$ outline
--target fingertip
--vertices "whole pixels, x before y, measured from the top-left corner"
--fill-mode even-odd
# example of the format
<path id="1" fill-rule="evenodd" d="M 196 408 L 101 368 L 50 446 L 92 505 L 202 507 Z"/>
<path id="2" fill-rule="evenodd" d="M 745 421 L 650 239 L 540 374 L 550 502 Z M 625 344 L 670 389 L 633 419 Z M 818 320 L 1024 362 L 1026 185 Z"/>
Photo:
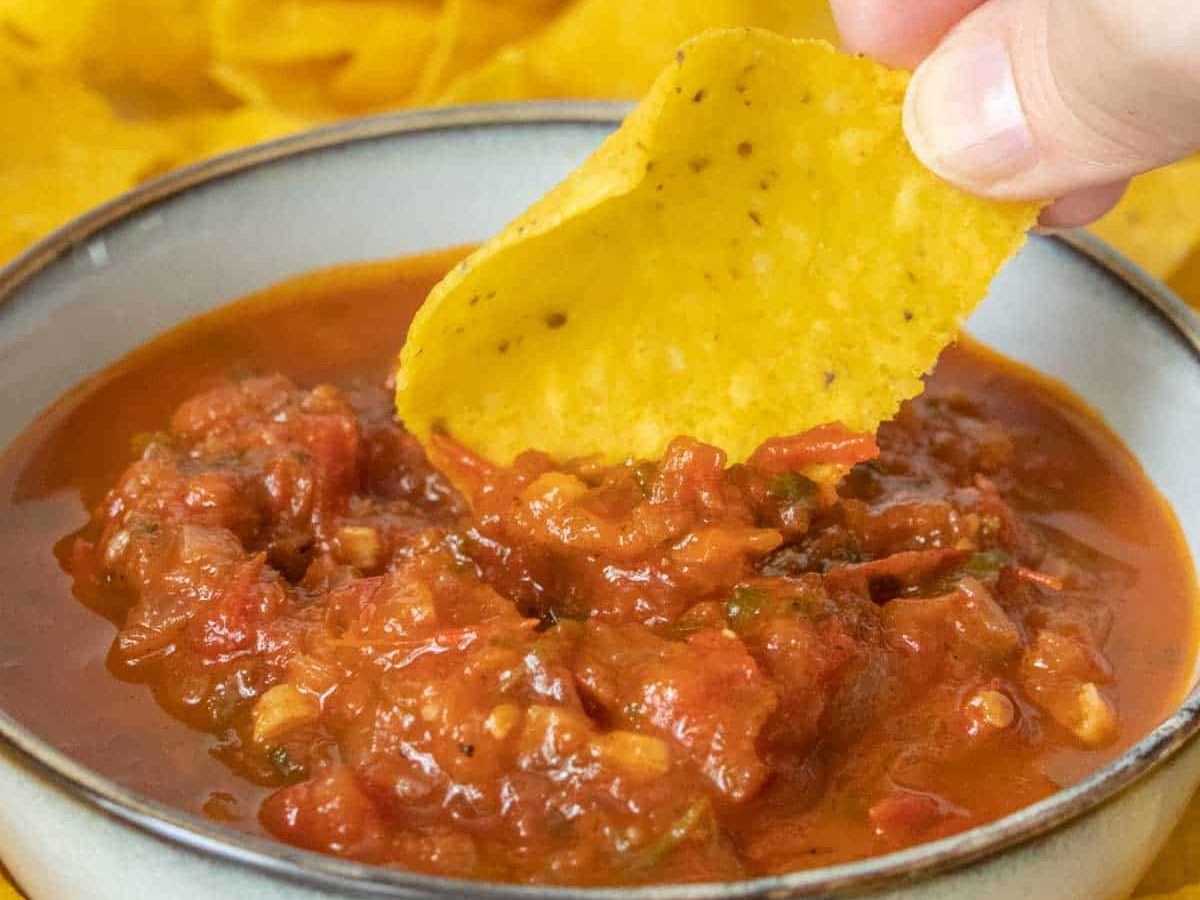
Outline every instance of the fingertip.
<path id="1" fill-rule="evenodd" d="M 970 192 L 1000 198 L 1005 185 L 1038 163 L 1037 146 L 1027 120 L 1011 62 L 1008 46 L 1003 34 L 983 29 L 952 36 L 918 67 L 910 83 L 905 100 L 903 122 L 912 150 L 928 168 Z"/>
<path id="2" fill-rule="evenodd" d="M 987 0 L 829 0 L 846 50 L 867 55 L 889 66 L 913 69 L 957 22 Z"/>
<path id="3" fill-rule="evenodd" d="M 1130 182 L 1126 179 L 1117 182 L 1080 189 L 1058 199 L 1044 209 L 1039 217 L 1039 227 L 1043 229 L 1056 230 L 1075 228 L 1090 224 L 1101 217 L 1117 204 Z"/>
<path id="4" fill-rule="evenodd" d="M 887 65 L 905 68 L 914 68 L 920 58 L 909 45 L 906 33 L 897 34 L 894 26 L 895 14 L 887 0 L 831 0 L 832 11 L 842 38 L 843 46 L 847 51 L 869 56 Z"/>

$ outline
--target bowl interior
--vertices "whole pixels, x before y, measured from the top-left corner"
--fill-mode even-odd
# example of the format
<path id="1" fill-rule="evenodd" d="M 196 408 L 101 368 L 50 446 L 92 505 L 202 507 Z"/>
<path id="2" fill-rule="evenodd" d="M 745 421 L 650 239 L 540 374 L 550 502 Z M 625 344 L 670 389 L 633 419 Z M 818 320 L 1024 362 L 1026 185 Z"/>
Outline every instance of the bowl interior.
<path id="1" fill-rule="evenodd" d="M 1156 308 L 1135 297 L 1129 285 L 1107 263 L 1135 280 L 1151 281 L 1110 250 L 1087 238 L 1081 248 L 1097 254 L 1091 258 L 1067 242 L 1035 236 L 1016 260 L 999 275 L 991 293 L 968 322 L 969 331 L 999 351 L 1065 383 L 1101 415 L 1126 444 L 1175 511 L 1194 560 L 1200 557 L 1200 480 L 1195 476 L 1194 450 L 1200 437 L 1200 351 L 1195 318 L 1179 301 Z"/>
<path id="2" fill-rule="evenodd" d="M 89 234 L 29 278 L 14 279 L 7 299 L 0 278 L 0 447 L 12 441 L 40 411 L 83 379 L 163 330 L 194 315 L 289 277 L 331 264 L 381 258 L 479 240 L 492 233 L 580 162 L 614 128 L 617 113 L 605 106 L 530 106 L 520 116 L 503 114 L 490 120 L 444 114 L 423 131 L 387 121 L 339 129 L 258 153 L 262 163 L 208 180 L 186 175 L 173 183 L 202 182 L 179 193 L 161 188 L 162 197 Z M 1036 237 L 998 279 L 991 294 L 968 324 L 971 332 L 990 346 L 1065 383 L 1096 409 L 1134 452 L 1178 516 L 1194 558 L 1200 557 L 1200 490 L 1194 472 L 1195 448 L 1200 445 L 1200 342 L 1189 314 L 1136 271 L 1118 272 L 1125 264 L 1097 245 L 1081 250 L 1061 240 Z M 66 595 L 37 598 L 49 608 L 40 617 L 9 616 L 9 607 L 32 599 L 0 594 L 0 620 L 47 627 L 76 604 Z M 0 639 L 0 671 L 15 665 L 10 653 L 21 643 L 20 624 Z M 69 691 L 71 671 L 60 672 L 53 661 L 20 661 L 22 666 L 44 666 L 29 677 L 58 678 Z M 0 682 L 0 708 L 27 722 L 14 693 Z"/>

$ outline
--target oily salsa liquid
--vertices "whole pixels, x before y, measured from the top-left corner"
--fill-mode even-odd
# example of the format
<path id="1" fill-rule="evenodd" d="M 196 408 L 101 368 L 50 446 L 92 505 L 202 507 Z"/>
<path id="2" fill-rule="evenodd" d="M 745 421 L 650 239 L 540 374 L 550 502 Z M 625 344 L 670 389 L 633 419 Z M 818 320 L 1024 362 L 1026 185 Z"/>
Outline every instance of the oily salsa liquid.
<path id="1" fill-rule="evenodd" d="M 500 469 L 439 435 L 429 456 L 394 420 L 386 376 L 415 306 L 456 256 L 447 254 L 317 274 L 199 319 L 155 341 L 60 402 L 10 451 L 4 471 L 5 597 L 3 708 L 104 774 L 160 800 L 311 850 L 429 873 L 522 882 L 605 884 L 734 879 L 832 864 L 909 846 L 985 823 L 1046 796 L 1111 760 L 1168 714 L 1189 685 L 1194 652 L 1194 574 L 1172 516 L 1117 438 L 1065 391 L 967 341 L 946 352 L 927 388 L 872 440 L 833 426 L 768 442 L 744 465 L 729 465 L 720 450 L 680 436 L 660 459 L 607 467 L 585 460 L 559 464 L 533 452 Z M 836 483 L 811 477 L 832 465 L 848 472 Z"/>

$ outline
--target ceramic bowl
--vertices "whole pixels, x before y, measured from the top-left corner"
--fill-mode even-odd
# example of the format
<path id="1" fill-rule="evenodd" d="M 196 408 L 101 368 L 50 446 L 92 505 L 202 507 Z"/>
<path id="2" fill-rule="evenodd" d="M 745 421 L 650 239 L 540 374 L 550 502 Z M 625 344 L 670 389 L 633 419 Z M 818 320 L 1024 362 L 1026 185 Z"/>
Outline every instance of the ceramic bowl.
<path id="1" fill-rule="evenodd" d="M 427 112 L 365 120 L 244 151 L 159 180 L 69 225 L 0 273 L 0 446 L 8 443 L 57 396 L 151 337 L 185 319 L 293 275 L 335 263 L 386 257 L 483 239 L 583 160 L 618 123 L 623 108 L 604 104 L 542 104 Z M 34 732 L 3 691 L 16 674 L 50 679 L 64 693 L 72 688 L 54 662 L 0 658 L 0 828 L 0 853 L 33 900 L 242 900 L 307 900 L 371 896 L 523 898 L 620 897 L 626 900 L 689 900 L 702 897 L 1040 898 L 1044 900 L 1114 900 L 1129 893 L 1179 817 L 1200 778 L 1200 694 L 1195 693 L 1162 725 L 1108 767 L 1081 783 L 988 826 L 895 854 L 825 869 L 729 884 L 587 891 L 458 882 L 355 864 L 252 838 L 150 801 L 72 760 L 68 748 Z M 1200 338 L 1194 318 L 1165 289 L 1092 240 L 1036 237 L 1002 275 L 969 326 L 977 338 L 1069 385 L 1108 420 L 1176 510 L 1194 556 L 1200 552 L 1200 480 L 1195 473 L 1195 448 L 1200 445 Z M 74 602 L 62 597 L 41 597 L 44 628 Z M 14 605 L 32 601 L 0 594 L 0 622 L 18 621 Z M 46 666 L 45 674 L 15 671 L 30 664 Z M 22 637 L 5 624 L 7 647 Z"/>

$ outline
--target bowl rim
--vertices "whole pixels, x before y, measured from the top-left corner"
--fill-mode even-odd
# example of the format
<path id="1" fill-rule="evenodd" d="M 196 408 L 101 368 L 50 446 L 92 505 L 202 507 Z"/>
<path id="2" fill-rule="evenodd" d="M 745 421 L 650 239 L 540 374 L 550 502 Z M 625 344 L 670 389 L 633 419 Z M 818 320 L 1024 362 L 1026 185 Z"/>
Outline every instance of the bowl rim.
<path id="1" fill-rule="evenodd" d="M 1200 730 L 1200 687 L 1195 687 L 1174 713 L 1123 754 L 1086 779 L 994 822 L 945 838 L 900 851 L 833 866 L 733 882 L 632 887 L 583 888 L 476 881 L 438 877 L 338 859 L 245 833 L 144 797 L 79 764 L 0 710 L 0 753 L 87 806 L 142 833 L 214 861 L 238 865 L 262 875 L 351 896 L 475 896 L 492 900 L 560 900 L 609 897 L 625 900 L 684 900 L 798 896 L 848 897 L 962 868 L 1052 833 L 1105 804 L 1176 755 Z M 194 188 L 282 160 L 372 140 L 392 139 L 438 131 L 537 125 L 617 126 L 633 106 L 612 101 L 545 101 L 453 107 L 393 113 L 346 121 L 245 148 L 173 172 L 140 186 L 75 219 L 42 240 L 0 270 L 0 307 L 10 301 L 19 289 L 75 247 L 130 216 Z M 1200 366 L 1200 321 L 1181 299 L 1126 258 L 1089 233 L 1054 234 L 1052 238 L 1126 285 L 1143 307 L 1183 340 Z"/>

